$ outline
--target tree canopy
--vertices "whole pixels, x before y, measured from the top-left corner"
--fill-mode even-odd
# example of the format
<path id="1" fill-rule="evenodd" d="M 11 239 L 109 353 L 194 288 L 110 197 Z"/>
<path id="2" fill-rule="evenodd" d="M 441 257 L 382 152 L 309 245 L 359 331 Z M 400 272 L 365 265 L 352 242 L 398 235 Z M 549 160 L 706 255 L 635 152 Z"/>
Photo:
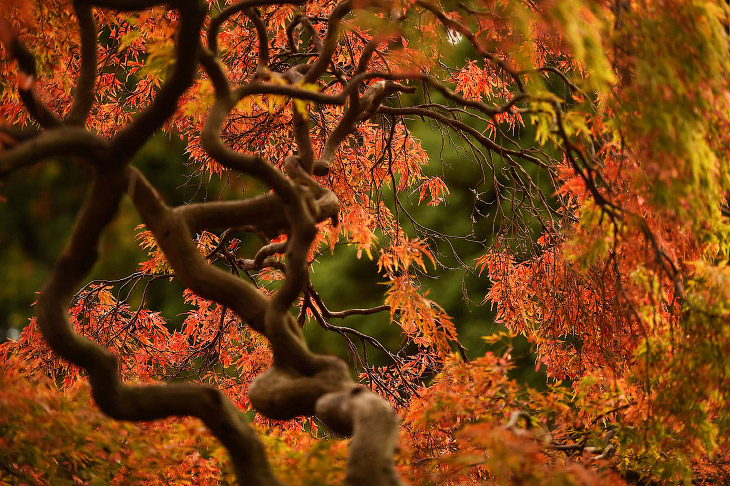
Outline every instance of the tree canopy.
<path id="1" fill-rule="evenodd" d="M 0 7 L 0 175 L 6 195 L 22 174 L 36 173 L 51 163 L 77 168 L 38 179 L 33 191 L 52 200 L 79 198 L 77 177 L 89 188 L 67 240 L 37 296 L 33 318 L 17 340 L 0 344 L 0 480 L 13 484 L 308 484 L 387 485 L 717 484 L 730 481 L 730 254 L 730 55 L 727 2 L 718 0 L 413 0 L 167 0 L 5 0 Z M 471 360 L 459 338 L 460 328 L 429 289 L 428 279 L 464 270 L 485 280 L 484 315 L 493 308 L 496 327 L 483 338 L 491 350 Z M 347 249 L 380 274 L 381 302 L 336 311 L 321 287 L 339 287 L 355 301 L 366 292 L 335 271 L 324 281 L 314 278 L 321 262 Z M 121 224 L 118 212 L 132 206 L 142 222 L 133 237 L 146 256 L 120 278 L 89 278 L 95 263 L 116 257 L 99 246 L 104 233 Z M 161 133 L 182 140 L 186 157 L 171 157 L 167 171 L 198 176 L 202 198 L 182 202 L 170 183 L 153 184 L 145 172 L 146 144 Z M 547 383 L 535 388 L 511 376 L 513 342 L 527 340 Z M 179 323 L 149 305 L 155 287 L 179 284 L 187 311 Z M 416 206 L 441 206 L 468 219 L 460 235 L 423 223 Z M 305 336 L 313 325 L 339 336 L 345 359 L 312 351 Z M 355 316 L 393 323 L 400 332 L 399 347 L 348 323 Z M 450 176 L 468 167 L 471 201 L 463 213 L 451 199 Z M 433 136 L 441 140 L 442 158 L 423 149 Z M 9 196 L 1 211 L 24 213 Z M 466 244 L 479 248 L 477 258 L 462 253 Z M 52 219 L 68 222 L 66 209 Z"/>

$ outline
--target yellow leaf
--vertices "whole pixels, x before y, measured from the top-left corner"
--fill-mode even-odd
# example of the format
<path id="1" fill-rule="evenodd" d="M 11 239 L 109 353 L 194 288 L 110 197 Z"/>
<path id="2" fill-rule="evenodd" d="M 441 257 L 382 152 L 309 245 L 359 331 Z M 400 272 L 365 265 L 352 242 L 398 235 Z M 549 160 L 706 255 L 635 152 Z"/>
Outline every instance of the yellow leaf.
<path id="1" fill-rule="evenodd" d="M 305 119 L 303 120 L 308 120 L 308 112 L 309 114 L 308 108 L 309 102 L 297 98 L 293 98 L 293 103 L 295 110 Z"/>

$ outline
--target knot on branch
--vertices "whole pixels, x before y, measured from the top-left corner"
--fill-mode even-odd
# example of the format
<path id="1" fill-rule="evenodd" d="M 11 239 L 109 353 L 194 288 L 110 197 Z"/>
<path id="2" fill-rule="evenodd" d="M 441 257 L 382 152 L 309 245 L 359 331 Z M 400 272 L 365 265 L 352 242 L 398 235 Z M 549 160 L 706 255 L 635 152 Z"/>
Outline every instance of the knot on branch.
<path id="1" fill-rule="evenodd" d="M 311 176 L 304 168 L 300 157 L 291 155 L 284 160 L 284 170 L 291 179 L 298 183 L 311 189 L 315 199 L 311 200 L 309 206 L 310 211 L 315 218 L 317 222 L 319 222 L 329 218 L 334 226 L 337 226 L 339 222 L 339 200 L 335 194 L 330 190 L 324 187 L 311 177 Z"/>
<path id="2" fill-rule="evenodd" d="M 373 116 L 385 98 L 397 92 L 414 93 L 416 88 L 412 86 L 408 86 L 389 80 L 381 80 L 370 86 L 363 95 L 360 101 L 360 107 L 361 113 L 357 121 L 365 121 Z"/>
<path id="3" fill-rule="evenodd" d="M 365 391 L 365 389 L 361 387 L 353 385 L 351 389 L 334 393 L 330 393 L 323 396 L 318 400 L 315 406 L 315 412 L 318 418 L 334 432 L 340 435 L 350 437 L 353 433 L 353 410 L 350 401 L 352 397 Z"/>
<path id="4" fill-rule="evenodd" d="M 250 386 L 248 395 L 251 403 L 256 410 L 270 418 L 278 420 L 285 420 L 300 416 L 310 416 L 315 414 L 315 405 L 321 397 L 353 386 L 346 364 L 338 358 L 329 356 L 317 357 L 321 368 L 310 375 L 301 374 L 298 370 L 286 367 L 274 365 L 255 379 Z"/>

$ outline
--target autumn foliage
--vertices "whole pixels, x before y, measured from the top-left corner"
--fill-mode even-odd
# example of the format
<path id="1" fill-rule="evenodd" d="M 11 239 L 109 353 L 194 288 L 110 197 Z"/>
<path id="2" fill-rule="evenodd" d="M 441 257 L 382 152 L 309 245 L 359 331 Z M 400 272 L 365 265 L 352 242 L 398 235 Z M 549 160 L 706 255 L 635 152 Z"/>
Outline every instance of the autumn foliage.
<path id="1" fill-rule="evenodd" d="M 5 484 L 211 484 L 483 485 L 720 484 L 730 483 L 730 169 L 730 50 L 728 5 L 720 0 L 570 0 L 382 1 L 53 0 L 28 2 L 4 1 L 0 7 L 0 178 L 35 169 L 50 159 L 77 165 L 89 174 L 90 188 L 68 244 L 39 293 L 33 317 L 18 340 L 0 344 L 0 483 Z M 490 284 L 482 306 L 495 312 L 494 332 L 483 337 L 492 350 L 470 361 L 459 337 L 460 327 L 428 289 L 427 278 L 455 269 L 442 261 L 456 240 L 473 240 L 420 225 L 411 208 L 450 205 L 449 166 L 426 151 L 412 128 L 420 119 L 474 170 L 472 226 L 493 227 L 477 258 L 455 261 Z M 201 175 L 202 184 L 224 181 L 232 187 L 223 197 L 173 207 L 132 162 L 152 136 L 160 133 L 183 140 L 190 167 L 168 167 Z M 382 305 L 332 311 L 310 278 L 322 260 L 347 246 L 381 275 Z M 143 221 L 132 236 L 144 256 L 122 279 L 88 280 L 98 256 L 99 239 L 127 200 Z M 187 311 L 179 326 L 146 303 L 149 288 L 179 281 Z M 353 315 L 387 316 L 401 337 L 401 349 L 392 349 L 346 321 Z M 526 338 L 545 384 L 535 389 L 513 377 L 512 344 Z M 304 332 L 313 324 L 340 336 L 351 362 L 310 351 Z M 63 184 L 53 180 L 38 191 L 63 191 Z"/>

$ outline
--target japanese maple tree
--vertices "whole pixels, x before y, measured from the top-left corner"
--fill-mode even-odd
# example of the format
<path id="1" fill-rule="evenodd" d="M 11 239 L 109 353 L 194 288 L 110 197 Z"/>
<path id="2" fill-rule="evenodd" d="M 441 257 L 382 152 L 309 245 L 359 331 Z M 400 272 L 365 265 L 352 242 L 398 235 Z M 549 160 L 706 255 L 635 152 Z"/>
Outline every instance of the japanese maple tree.
<path id="1" fill-rule="evenodd" d="M 347 485 L 452 484 L 715 484 L 730 481 L 730 321 L 728 193 L 730 189 L 730 68 L 727 3 L 719 0 L 483 0 L 479 1 L 285 0 L 58 0 L 27 2 L 5 0 L 1 5 L 0 178 L 58 158 L 89 173 L 90 187 L 67 244 L 38 295 L 34 317 L 17 341 L 1 344 L 0 479 L 17 484 L 324 484 L 344 481 Z M 507 349 L 468 361 L 454 322 L 420 281 L 427 272 L 448 271 L 439 251 L 460 238 L 420 225 L 409 212 L 408 195 L 427 205 L 448 204 L 451 192 L 411 128 L 416 119 L 426 120 L 476 168 L 471 222 L 496 228 L 478 259 L 463 264 L 492 283 L 486 296 L 504 330 L 484 338 Z M 265 189 L 247 183 L 243 196 L 173 206 L 131 161 L 159 131 L 183 139 L 194 170 L 210 182 L 240 175 Z M 352 245 L 385 278 L 383 305 L 334 311 L 328 307 L 310 276 L 320 257 L 345 245 Z M 122 279 L 88 281 L 102 235 L 127 197 L 143 220 L 135 238 L 148 257 Z M 178 329 L 145 303 L 152 282 L 180 281 L 189 310 Z M 526 336 L 549 383 L 542 392 L 511 379 L 510 340 Z M 334 319 L 383 313 L 399 326 L 404 346 L 396 352 L 360 329 L 332 324 Z M 358 372 L 339 358 L 310 351 L 302 328 L 309 320 L 342 336 Z M 367 349 L 382 352 L 390 364 L 374 367 Z M 455 45 L 468 45 L 469 57 L 460 62 Z M 61 184 L 38 190 L 63 191 Z"/>

